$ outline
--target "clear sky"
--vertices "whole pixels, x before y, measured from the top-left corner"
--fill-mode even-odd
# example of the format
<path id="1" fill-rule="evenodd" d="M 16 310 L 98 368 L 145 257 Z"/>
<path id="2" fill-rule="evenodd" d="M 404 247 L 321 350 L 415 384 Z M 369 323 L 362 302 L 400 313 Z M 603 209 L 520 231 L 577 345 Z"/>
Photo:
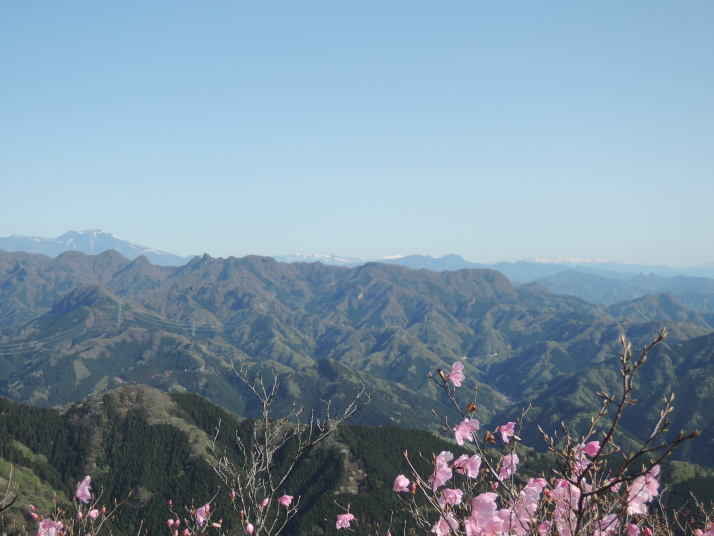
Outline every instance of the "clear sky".
<path id="1" fill-rule="evenodd" d="M 69 230 L 102 229 L 126 240 L 182 255 L 209 253 L 215 257 L 315 253 L 371 258 L 397 254 L 459 255 L 474 262 L 492 262 L 539 257 L 571 257 L 672 265 L 700 265 L 714 260 L 714 1 L 645 0 L 583 2 L 386 0 L 272 1 L 148 1 L 0 2 L 0 235 L 56 237 Z"/>

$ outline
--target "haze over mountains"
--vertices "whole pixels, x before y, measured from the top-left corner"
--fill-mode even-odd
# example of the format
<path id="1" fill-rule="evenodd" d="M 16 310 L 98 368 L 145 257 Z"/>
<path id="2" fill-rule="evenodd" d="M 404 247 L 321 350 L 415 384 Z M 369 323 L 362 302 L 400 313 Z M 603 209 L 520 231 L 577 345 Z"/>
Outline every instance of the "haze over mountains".
<path id="1" fill-rule="evenodd" d="M 556 293 L 577 296 L 595 303 L 609 304 L 645 296 L 654 293 L 672 293 L 684 304 L 698 311 L 714 311 L 714 263 L 696 267 L 675 267 L 617 263 L 602 260 L 562 259 L 549 260 L 543 259 L 489 264 L 470 262 L 455 254 L 437 258 L 424 255 L 397 255 L 386 258 L 369 260 L 322 254 L 273 255 L 277 261 L 288 263 L 303 262 L 319 262 L 328 266 L 355 267 L 371 262 L 400 265 L 415 269 L 425 269 L 437 272 L 467 269 L 493 269 L 503 273 L 515 286 L 536 281 Z M 113 249 L 132 261 L 142 255 L 153 264 L 161 266 L 181 266 L 190 261 L 194 256 L 183 257 L 123 240 L 106 231 L 88 230 L 79 232 L 71 231 L 56 238 L 46 238 L 15 236 L 0 239 L 0 250 L 11 252 L 22 251 L 54 257 L 65 251 L 78 251 L 92 255 Z"/>

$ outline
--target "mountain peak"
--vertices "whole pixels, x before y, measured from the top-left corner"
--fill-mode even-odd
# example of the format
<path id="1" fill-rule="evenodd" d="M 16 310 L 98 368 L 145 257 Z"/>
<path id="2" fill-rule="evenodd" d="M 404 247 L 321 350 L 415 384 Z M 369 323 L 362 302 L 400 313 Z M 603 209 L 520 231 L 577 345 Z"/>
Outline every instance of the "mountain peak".
<path id="1" fill-rule="evenodd" d="M 82 231 L 69 231 L 56 238 L 26 237 L 16 235 L 5 238 L 0 238 L 0 249 L 10 252 L 23 251 L 55 257 L 66 251 L 76 251 L 91 255 L 96 255 L 109 250 L 116 251 L 128 259 L 133 260 L 142 255 L 154 264 L 169 266 L 176 266 L 185 264 L 192 257 L 182 257 L 147 247 L 121 239 L 109 232 L 98 229 L 91 229 Z"/>

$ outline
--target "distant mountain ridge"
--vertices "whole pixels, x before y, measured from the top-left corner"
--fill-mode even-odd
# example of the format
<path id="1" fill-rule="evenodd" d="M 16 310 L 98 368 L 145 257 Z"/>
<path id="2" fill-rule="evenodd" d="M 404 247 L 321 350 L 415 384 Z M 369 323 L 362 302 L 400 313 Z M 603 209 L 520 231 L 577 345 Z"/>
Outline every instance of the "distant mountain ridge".
<path id="1" fill-rule="evenodd" d="M 108 232 L 94 229 L 77 232 L 70 231 L 56 238 L 27 237 L 16 235 L 0 239 L 0 249 L 10 252 L 16 252 L 21 251 L 55 257 L 66 251 L 79 251 L 86 254 L 95 255 L 110 250 L 116 251 L 125 257 L 132 260 L 140 256 L 144 256 L 155 264 L 169 266 L 176 266 L 184 264 L 193 257 L 182 257 L 158 250 L 145 247 L 135 243 L 120 239 Z"/>
<path id="2" fill-rule="evenodd" d="M 373 262 L 403 266 L 416 270 L 425 269 L 433 272 L 456 271 L 466 269 L 487 269 L 496 270 L 505 275 L 515 286 L 537 282 L 555 293 L 576 296 L 591 302 L 607 305 L 660 293 L 672 293 L 682 305 L 699 312 L 714 312 L 714 265 L 685 268 L 614 263 L 598 259 L 540 259 L 490 264 L 469 262 L 455 253 L 438 258 L 425 255 L 394 256 L 373 260 L 322 254 L 273 255 L 278 262 L 290 264 L 302 264 L 318 263 L 333 268 L 353 268 Z M 56 257 L 64 252 L 73 251 L 93 255 L 112 250 L 131 260 L 146 258 L 154 271 L 162 266 L 183 266 L 196 257 L 181 257 L 123 240 L 105 231 L 90 230 L 79 232 L 71 231 L 55 239 L 15 236 L 0 239 L 0 250 L 11 252 L 22 251 Z"/>
<path id="3" fill-rule="evenodd" d="M 317 253 L 304 254 L 272 255 L 279 262 L 290 263 L 303 262 L 307 263 L 316 262 L 332 266 L 353 267 L 372 262 L 395 264 L 415 269 L 426 269 L 438 272 L 451 270 L 488 268 L 500 271 L 515 284 L 522 284 L 571 270 L 617 279 L 627 279 L 642 274 L 653 274 L 664 277 L 684 276 L 714 278 L 714 262 L 698 267 L 675 267 L 612 262 L 601 259 L 576 259 L 568 258 L 507 261 L 489 264 L 467 261 L 455 253 L 438 258 L 420 254 L 400 255 L 370 259 Z M 180 256 L 147 247 L 121 239 L 108 232 L 95 229 L 77 232 L 70 231 L 56 238 L 29 237 L 17 235 L 0 239 L 0 249 L 10 252 L 22 251 L 54 257 L 65 251 L 78 251 L 94 256 L 108 250 L 114 250 L 131 260 L 143 255 L 154 264 L 165 266 L 180 266 L 190 261 L 194 256 Z"/>

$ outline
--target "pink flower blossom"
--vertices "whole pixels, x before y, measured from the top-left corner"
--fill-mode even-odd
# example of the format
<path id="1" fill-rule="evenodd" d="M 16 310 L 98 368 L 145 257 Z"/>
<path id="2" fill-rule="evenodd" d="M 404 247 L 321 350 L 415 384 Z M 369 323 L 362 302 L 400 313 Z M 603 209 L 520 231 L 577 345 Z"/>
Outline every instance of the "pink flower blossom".
<path id="1" fill-rule="evenodd" d="M 435 465 L 441 465 L 450 462 L 454 457 L 453 453 L 449 451 L 442 451 L 438 456 L 437 454 L 435 461 Z"/>
<path id="2" fill-rule="evenodd" d="M 208 503 L 203 506 L 197 509 L 195 514 L 195 518 L 198 525 L 202 527 L 205 523 L 210 507 Z"/>
<path id="3" fill-rule="evenodd" d="M 463 445 L 465 440 L 473 441 L 473 433 L 480 429 L 480 424 L 478 420 L 474 419 L 468 419 L 468 418 L 454 428 L 455 436 L 458 445 Z"/>
<path id="4" fill-rule="evenodd" d="M 443 489 L 439 497 L 438 502 L 441 508 L 443 509 L 447 506 L 454 506 L 460 504 L 462 501 L 463 491 L 459 489 L 447 489 Z"/>
<path id="5" fill-rule="evenodd" d="M 172 519 L 168 519 L 167 522 L 167 526 L 170 528 L 172 528 L 174 523 L 174 520 Z"/>
<path id="6" fill-rule="evenodd" d="M 250 523 L 248 523 L 245 528 L 245 530 L 248 535 L 252 535 L 254 531 L 254 526 Z"/>
<path id="7" fill-rule="evenodd" d="M 461 474 L 466 474 L 470 478 L 477 478 L 482 461 L 481 457 L 477 453 L 469 457 L 465 454 L 454 461 L 454 468 L 456 468 L 457 472 Z"/>
<path id="8" fill-rule="evenodd" d="M 91 509 L 88 513 L 88 517 L 93 520 L 97 518 L 99 514 L 99 510 L 97 509 Z"/>
<path id="9" fill-rule="evenodd" d="M 584 445 L 583 444 L 577 445 L 576 449 L 580 448 L 580 450 L 589 456 L 592 457 L 596 456 L 599 452 L 601 447 L 599 441 L 591 441 Z"/>
<path id="10" fill-rule="evenodd" d="M 615 533 L 618 529 L 619 521 L 616 514 L 609 514 L 602 519 L 596 522 L 594 536 L 603 536 Z"/>
<path id="11" fill-rule="evenodd" d="M 61 529 L 62 531 L 63 526 L 62 522 L 56 521 L 49 519 L 44 519 L 39 523 L 37 536 L 59 536 Z"/>
<path id="12" fill-rule="evenodd" d="M 86 504 L 91 500 L 90 486 L 91 478 L 87 475 L 79 484 L 75 493 L 76 498 Z"/>
<path id="13" fill-rule="evenodd" d="M 473 512 L 477 517 L 484 518 L 492 518 L 497 509 L 496 500 L 498 498 L 498 494 L 494 492 L 486 492 L 474 497 L 471 502 Z"/>
<path id="14" fill-rule="evenodd" d="M 341 514 L 337 516 L 336 527 L 337 529 L 344 528 L 349 528 L 351 521 L 355 519 L 353 514 L 349 513 L 344 513 L 346 514 Z"/>
<path id="15" fill-rule="evenodd" d="M 510 438 L 514 436 L 515 432 L 514 428 L 516 423 L 514 422 L 509 422 L 504 425 L 498 427 L 498 431 L 501 435 L 502 441 L 508 445 Z"/>
<path id="16" fill-rule="evenodd" d="M 398 475 L 394 482 L 393 491 L 398 492 L 404 492 L 409 491 L 409 487 L 410 481 L 403 475 Z"/>
<path id="17" fill-rule="evenodd" d="M 283 506 L 288 507 L 290 506 L 292 502 L 294 497 L 289 495 L 282 495 L 278 500 L 279 504 Z"/>
<path id="18" fill-rule="evenodd" d="M 260 504 L 260 507 L 264 508 L 265 507 L 269 504 L 269 498 L 267 497 L 263 499 Z"/>
<path id="19" fill-rule="evenodd" d="M 660 465 L 655 465 L 644 475 L 640 476 L 633 480 L 628 490 L 627 507 L 627 512 L 632 515 L 645 514 L 647 508 L 645 504 L 650 502 L 659 495 L 659 484 L 657 480 L 660 470 Z"/>
<path id="20" fill-rule="evenodd" d="M 465 376 L 462 371 L 463 371 L 463 365 L 459 360 L 453 364 L 452 369 L 450 373 L 446 375 L 446 378 L 451 380 L 455 387 L 461 386 L 461 382 L 465 380 Z"/>
<path id="21" fill-rule="evenodd" d="M 517 470 L 517 466 L 520 461 L 516 453 L 504 455 L 501 461 L 501 465 L 499 471 L 499 478 L 502 480 L 508 478 L 514 474 Z"/>
<path id="22" fill-rule="evenodd" d="M 452 514 L 450 512 L 445 519 L 442 515 L 437 522 L 430 531 L 437 536 L 448 536 L 452 530 L 456 531 L 458 529 L 459 525 L 458 521 L 454 519 Z"/>
<path id="23" fill-rule="evenodd" d="M 538 526 L 538 531 L 540 535 L 545 536 L 551 533 L 552 523 L 552 521 L 547 521 L 540 523 Z"/>
<path id="24" fill-rule="evenodd" d="M 627 529 L 627 536 L 639 536 L 640 534 L 640 529 L 637 525 L 633 524 L 628 524 Z"/>
<path id="25" fill-rule="evenodd" d="M 451 479 L 453 475 L 452 471 L 447 462 L 436 466 L 433 474 L 431 475 L 430 480 L 432 484 L 432 488 L 435 492 L 439 487 L 444 486 L 447 481 Z"/>

